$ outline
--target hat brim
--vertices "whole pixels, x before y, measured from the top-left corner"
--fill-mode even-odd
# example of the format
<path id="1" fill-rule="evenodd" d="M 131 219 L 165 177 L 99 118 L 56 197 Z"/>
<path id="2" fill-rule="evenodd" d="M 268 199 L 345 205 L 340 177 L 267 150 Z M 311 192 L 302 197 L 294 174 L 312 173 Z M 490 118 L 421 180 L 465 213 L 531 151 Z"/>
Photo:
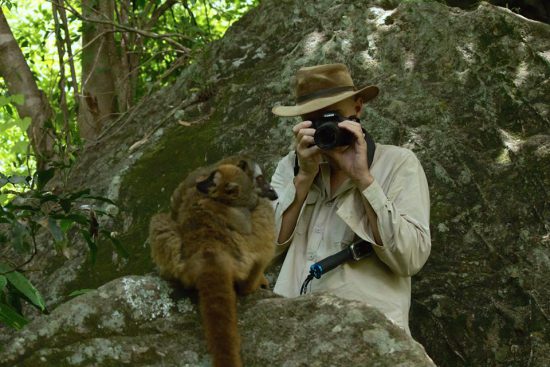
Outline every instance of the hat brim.
<path id="1" fill-rule="evenodd" d="M 340 93 L 332 96 L 325 97 L 314 99 L 305 103 L 293 106 L 276 106 L 272 108 L 272 113 L 279 116 L 287 117 L 304 115 L 324 108 L 348 98 L 359 94 L 363 98 L 363 102 L 369 101 L 377 96 L 379 92 L 378 86 L 368 86 L 359 90 Z"/>

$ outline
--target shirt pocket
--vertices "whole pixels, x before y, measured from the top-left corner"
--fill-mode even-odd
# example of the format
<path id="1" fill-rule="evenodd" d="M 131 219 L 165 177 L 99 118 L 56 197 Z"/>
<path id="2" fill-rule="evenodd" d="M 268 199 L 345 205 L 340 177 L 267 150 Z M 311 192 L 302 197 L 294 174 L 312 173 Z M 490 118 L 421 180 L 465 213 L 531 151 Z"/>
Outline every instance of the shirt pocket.
<path id="1" fill-rule="evenodd" d="M 310 191 L 307 196 L 296 226 L 296 233 L 300 235 L 307 233 L 308 227 L 315 209 L 315 205 L 319 199 L 319 193 L 316 191 Z"/>

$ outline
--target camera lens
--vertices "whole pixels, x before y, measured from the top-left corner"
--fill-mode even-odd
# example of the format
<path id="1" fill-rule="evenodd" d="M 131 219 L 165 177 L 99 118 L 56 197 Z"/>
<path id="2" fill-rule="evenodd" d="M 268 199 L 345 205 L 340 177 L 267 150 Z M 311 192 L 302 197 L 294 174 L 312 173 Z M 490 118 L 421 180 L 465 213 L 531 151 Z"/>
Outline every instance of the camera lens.
<path id="1" fill-rule="evenodd" d="M 338 146 L 342 146 L 351 144 L 353 140 L 354 136 L 352 133 L 347 130 L 339 128 L 336 123 L 332 122 L 327 123 L 323 124 L 316 129 L 314 136 L 314 142 L 320 149 L 324 150 L 328 150 Z"/>
<path id="2" fill-rule="evenodd" d="M 316 129 L 314 136 L 314 140 L 316 145 L 321 149 L 326 150 L 331 149 L 336 146 L 336 142 L 337 142 L 340 129 L 335 124 L 329 123 L 325 123 Z"/>
<path id="3" fill-rule="evenodd" d="M 328 150 L 338 146 L 350 145 L 354 139 L 354 135 L 347 130 L 338 127 L 338 123 L 345 120 L 337 111 L 326 111 L 321 116 L 316 119 L 312 120 L 312 125 L 315 130 L 314 139 L 315 144 L 322 150 Z"/>

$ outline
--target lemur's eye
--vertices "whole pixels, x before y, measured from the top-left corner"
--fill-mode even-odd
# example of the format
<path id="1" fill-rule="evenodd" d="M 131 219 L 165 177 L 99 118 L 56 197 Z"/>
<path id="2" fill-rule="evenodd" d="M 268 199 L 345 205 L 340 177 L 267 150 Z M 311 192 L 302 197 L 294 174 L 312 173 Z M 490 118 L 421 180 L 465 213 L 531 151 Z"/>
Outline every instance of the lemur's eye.
<path id="1" fill-rule="evenodd" d="M 237 194 L 239 191 L 239 186 L 237 183 L 231 182 L 225 185 L 224 189 L 227 194 Z"/>

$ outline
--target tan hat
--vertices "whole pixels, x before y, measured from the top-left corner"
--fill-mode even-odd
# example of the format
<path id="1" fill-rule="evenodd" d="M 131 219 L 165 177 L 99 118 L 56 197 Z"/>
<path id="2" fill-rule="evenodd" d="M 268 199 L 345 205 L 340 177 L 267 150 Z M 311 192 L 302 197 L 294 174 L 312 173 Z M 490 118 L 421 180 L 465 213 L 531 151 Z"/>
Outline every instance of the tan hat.
<path id="1" fill-rule="evenodd" d="M 328 64 L 309 67 L 304 67 L 299 69 L 296 75 L 296 106 L 277 106 L 273 107 L 272 112 L 277 115 L 282 116 L 297 116 L 302 115 L 319 110 L 355 95 L 359 95 L 363 98 L 363 102 L 373 99 L 378 95 L 379 89 L 375 86 L 369 86 L 356 90 L 348 68 L 343 64 Z"/>

